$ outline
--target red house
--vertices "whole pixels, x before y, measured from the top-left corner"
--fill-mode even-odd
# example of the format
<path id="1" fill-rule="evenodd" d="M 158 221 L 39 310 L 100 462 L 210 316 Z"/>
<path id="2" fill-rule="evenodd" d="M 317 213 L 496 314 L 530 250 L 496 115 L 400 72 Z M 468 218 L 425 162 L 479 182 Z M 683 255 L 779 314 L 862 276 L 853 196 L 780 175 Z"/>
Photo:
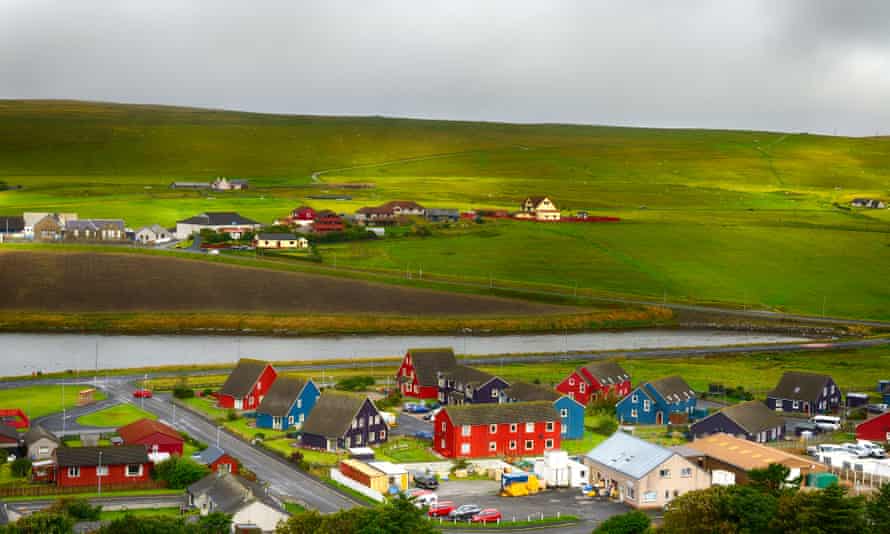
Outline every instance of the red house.
<path id="1" fill-rule="evenodd" d="M 880 442 L 886 442 L 890 441 L 890 411 L 871 418 L 857 425 L 856 430 L 856 438 L 859 439 Z"/>
<path id="2" fill-rule="evenodd" d="M 429 349 L 409 349 L 403 359 L 396 376 L 396 381 L 399 385 L 401 393 L 404 397 L 438 400 L 439 387 L 438 380 L 439 373 L 454 369 L 458 365 L 452 348 L 431 348 Z"/>
<path id="3" fill-rule="evenodd" d="M 585 405 L 589 403 L 591 399 L 595 399 L 610 396 L 620 399 L 630 393 L 631 388 L 630 375 L 619 365 L 612 361 L 598 361 L 576 369 L 572 373 L 556 386 L 556 390 Z"/>
<path id="4" fill-rule="evenodd" d="M 123 445 L 121 446 L 91 447 L 59 447 L 55 452 L 57 468 L 56 482 L 58 486 L 65 487 L 85 486 L 96 487 L 101 476 L 103 485 L 108 484 L 117 487 L 150 481 L 152 465 L 148 457 L 145 447 L 141 445 Z"/>
<path id="5" fill-rule="evenodd" d="M 239 468 L 239 462 L 224 452 L 221 448 L 211 445 L 193 456 L 194 460 L 209 467 L 214 472 L 222 472 L 238 474 Z"/>
<path id="6" fill-rule="evenodd" d="M 314 209 L 310 207 L 306 206 L 302 206 L 291 211 L 291 220 L 312 221 L 315 219 L 317 215 Z"/>
<path id="7" fill-rule="evenodd" d="M 182 456 L 184 440 L 180 433 L 167 425 L 147 418 L 143 418 L 118 429 L 118 434 L 126 445 L 142 445 L 151 453 L 163 452 Z"/>
<path id="8" fill-rule="evenodd" d="M 241 359 L 219 391 L 218 396 L 218 405 L 222 408 L 241 410 L 255 410 L 262 400 L 276 378 L 277 372 L 269 363 L 251 359 Z"/>
<path id="9" fill-rule="evenodd" d="M 550 401 L 497 404 L 492 403 L 449 406 L 440 411 L 434 419 L 434 450 L 445 457 L 454 458 L 469 458 L 507 456 L 526 456 L 541 455 L 546 451 L 560 448 L 561 425 L 559 414 Z"/>
<path id="10" fill-rule="evenodd" d="M 330 210 L 322 210 L 317 213 L 314 219 L 313 226 L 313 231 L 319 233 L 340 232 L 344 230 L 345 226 L 340 216 Z"/>

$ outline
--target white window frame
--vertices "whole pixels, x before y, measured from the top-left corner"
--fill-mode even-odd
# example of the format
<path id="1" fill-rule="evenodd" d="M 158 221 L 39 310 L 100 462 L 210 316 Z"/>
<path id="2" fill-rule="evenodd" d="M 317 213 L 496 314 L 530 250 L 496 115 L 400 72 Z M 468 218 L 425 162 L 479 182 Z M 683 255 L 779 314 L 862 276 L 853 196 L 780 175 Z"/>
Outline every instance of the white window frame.
<path id="1" fill-rule="evenodd" d="M 489 433 L 492 434 L 496 434 L 498 425 L 496 424 L 490 424 L 489 427 Z"/>
<path id="2" fill-rule="evenodd" d="M 692 477 L 692 468 L 688 467 L 686 467 L 681 469 L 681 478 L 688 478 Z"/>
<path id="3" fill-rule="evenodd" d="M 302 399 L 297 398 L 297 409 L 301 409 L 302 407 Z"/>
<path id="4" fill-rule="evenodd" d="M 513 433 L 517 432 L 518 428 L 518 425 L 514 423 L 512 424 L 510 424 L 510 432 Z"/>
<path id="5" fill-rule="evenodd" d="M 547 432 L 550 432 L 554 431 L 555 427 L 555 426 L 554 422 L 550 421 L 549 421 L 547 422 L 546 423 L 546 427 L 545 427 Z"/>
<path id="6" fill-rule="evenodd" d="M 446 431 L 446 422 L 443 420 L 441 423 L 441 431 Z"/>
<path id="7" fill-rule="evenodd" d="M 524 444 L 525 450 L 533 450 L 534 448 L 534 440 L 530 439 L 526 439 L 525 441 L 524 439 Z"/>
<path id="8" fill-rule="evenodd" d="M 569 382 L 568 380 L 570 386 L 574 386 L 575 384 L 575 379 L 573 378 L 569 378 Z"/>
<path id="9" fill-rule="evenodd" d="M 579 383 L 579 392 L 581 393 L 585 393 L 586 391 L 586 384 L 582 381 L 583 382 Z"/>
<path id="10" fill-rule="evenodd" d="M 495 441 L 490 441 L 489 443 L 488 450 L 491 452 L 496 452 L 497 448 L 497 442 Z"/>
<path id="11" fill-rule="evenodd" d="M 470 443 L 462 443 L 460 447 L 460 454 L 469 454 L 470 452 Z"/>
<path id="12" fill-rule="evenodd" d="M 645 412 L 649 412 L 651 408 L 651 403 L 648 399 L 644 399 L 643 402 L 643 411 Z"/>
<path id="13" fill-rule="evenodd" d="M 509 440 L 508 446 L 509 450 L 516 450 L 517 448 L 517 441 L 515 440 Z"/>
<path id="14" fill-rule="evenodd" d="M 631 417 L 633 418 L 637 418 L 638 416 L 638 412 L 636 408 L 632 408 L 631 411 Z"/>
<path id="15" fill-rule="evenodd" d="M 493 388 L 491 391 L 491 398 L 498 398 L 499 393 L 498 390 Z"/>
<path id="16" fill-rule="evenodd" d="M 671 471 L 669 468 L 659 469 L 659 474 L 660 478 L 664 479 L 668 479 L 672 478 L 671 475 Z"/>
<path id="17" fill-rule="evenodd" d="M 633 403 L 637 403 L 638 401 L 638 396 L 637 394 L 633 394 L 631 398 L 631 402 Z"/>
<path id="18" fill-rule="evenodd" d="M 80 466 L 69 466 L 68 469 L 68 477 L 71 478 L 79 478 L 80 476 Z"/>
<path id="19" fill-rule="evenodd" d="M 97 472 L 96 470 L 97 477 L 104 477 L 109 475 L 109 466 L 107 465 L 103 465 L 101 466 L 97 466 Z"/>
<path id="20" fill-rule="evenodd" d="M 527 433 L 532 432 L 532 434 L 535 430 L 535 423 L 533 422 L 526 422 L 525 425 L 525 432 Z"/>
<path id="21" fill-rule="evenodd" d="M 657 501 L 657 495 L 658 495 L 656 491 L 648 491 L 650 492 L 645 492 L 642 497 L 642 502 L 653 502 Z"/>
<path id="22" fill-rule="evenodd" d="M 568 409 L 564 408 L 561 408 L 560 411 L 560 417 L 563 418 L 569 417 L 568 416 L 569 414 Z"/>
<path id="23" fill-rule="evenodd" d="M 125 468 L 125 476 L 133 478 L 136 477 L 140 477 L 143 475 L 143 471 L 144 467 L 143 464 L 127 464 Z M 136 474 L 131 474 L 131 468 L 135 466 L 139 468 Z"/>
<path id="24" fill-rule="evenodd" d="M 553 449 L 554 447 L 554 440 L 550 438 L 549 438 L 545 440 L 545 449 Z"/>
<path id="25" fill-rule="evenodd" d="M 472 427 L 469 425 L 462 425 L 461 428 L 461 436 L 466 437 L 467 437 L 471 436 L 471 431 Z"/>
<path id="26" fill-rule="evenodd" d="M 386 439 L 386 430 L 383 430 L 379 431 L 379 440 L 382 441 Z"/>

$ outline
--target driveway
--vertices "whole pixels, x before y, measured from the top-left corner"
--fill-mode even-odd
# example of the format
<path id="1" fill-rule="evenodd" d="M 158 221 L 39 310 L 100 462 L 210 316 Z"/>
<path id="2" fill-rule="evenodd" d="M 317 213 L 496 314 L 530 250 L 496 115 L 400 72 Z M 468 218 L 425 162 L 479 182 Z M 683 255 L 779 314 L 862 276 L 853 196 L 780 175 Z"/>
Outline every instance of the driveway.
<path id="1" fill-rule="evenodd" d="M 394 435 L 413 435 L 417 432 L 424 431 L 429 432 L 433 431 L 432 423 L 422 420 L 422 416 L 418 415 L 416 416 L 400 412 L 397 417 L 397 426 L 390 433 Z"/>

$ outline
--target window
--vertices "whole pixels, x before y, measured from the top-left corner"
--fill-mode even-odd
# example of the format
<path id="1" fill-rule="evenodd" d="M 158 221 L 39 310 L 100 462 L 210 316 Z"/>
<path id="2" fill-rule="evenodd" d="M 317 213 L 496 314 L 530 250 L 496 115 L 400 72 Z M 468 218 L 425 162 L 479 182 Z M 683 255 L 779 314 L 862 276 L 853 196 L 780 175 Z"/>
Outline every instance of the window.
<path id="1" fill-rule="evenodd" d="M 643 403 L 643 409 L 645 412 L 649 412 L 651 404 L 649 400 L 644 400 Z"/>
<path id="2" fill-rule="evenodd" d="M 626 489 L 626 493 L 628 497 L 635 500 L 635 491 L 634 487 L 630 486 L 629 485 Z"/>
<path id="3" fill-rule="evenodd" d="M 529 433 L 535 431 L 535 423 L 533 422 L 526 422 L 525 425 L 525 432 Z"/>
<path id="4" fill-rule="evenodd" d="M 560 410 L 560 416 L 561 418 L 565 418 L 568 417 L 568 409 L 563 408 L 561 409 Z"/>
<path id="5" fill-rule="evenodd" d="M 360 428 L 364 428 L 365 424 L 366 421 L 364 417 L 361 417 L 358 419 L 358 423 Z"/>
<path id="6" fill-rule="evenodd" d="M 302 412 L 299 416 L 299 422 L 302 423 L 304 422 L 305 418 L 305 414 L 302 414 Z"/>
<path id="7" fill-rule="evenodd" d="M 102 465 L 104 466 L 98 466 L 97 469 L 97 476 L 108 476 L 109 472 L 109 469 L 107 465 Z"/>
<path id="8" fill-rule="evenodd" d="M 461 445 L 460 452 L 465 455 L 470 453 L 470 444 L 468 443 L 464 443 L 462 444 Z"/>
<path id="9" fill-rule="evenodd" d="M 494 452 L 495 452 L 497 447 L 495 446 L 497 445 L 495 441 L 490 441 L 488 447 L 489 451 Z"/>
<path id="10" fill-rule="evenodd" d="M 633 418 L 637 418 L 638 416 L 638 414 L 637 409 L 633 408 L 635 409 L 631 409 L 631 417 Z"/>
<path id="11" fill-rule="evenodd" d="M 217 471 L 223 473 L 231 473 L 231 464 L 227 463 L 221 463 L 217 465 Z"/>
<path id="12" fill-rule="evenodd" d="M 552 432 L 554 429 L 554 422 L 551 421 L 546 423 L 546 431 L 548 432 Z"/>
<path id="13" fill-rule="evenodd" d="M 795 401 L 797 400 L 793 401 L 793 409 L 797 410 L 799 407 L 799 401 Z"/>
<path id="14" fill-rule="evenodd" d="M 379 415 L 375 415 L 374 418 L 374 423 L 375 425 L 379 425 L 380 423 L 380 417 Z"/>
<path id="15" fill-rule="evenodd" d="M 379 433 L 379 439 L 382 441 L 386 439 L 386 430 L 381 430 Z"/>
<path id="16" fill-rule="evenodd" d="M 297 408 L 300 409 L 302 408 L 302 401 L 301 399 L 297 399 Z"/>
<path id="17" fill-rule="evenodd" d="M 497 398 L 498 396 L 498 390 L 496 389 L 492 389 L 491 393 L 491 397 L 493 398 Z"/>
<path id="18" fill-rule="evenodd" d="M 68 477 L 71 478 L 78 478 L 80 475 L 80 467 L 78 466 L 72 466 L 68 468 Z"/>
<path id="19" fill-rule="evenodd" d="M 445 449 L 445 440 L 444 438 L 440 440 L 440 447 L 441 449 Z"/>
<path id="20" fill-rule="evenodd" d="M 638 403 L 638 396 L 637 394 L 633 394 L 631 398 L 632 403 Z"/>
<path id="21" fill-rule="evenodd" d="M 497 424 L 490 424 L 489 427 L 489 432 L 492 434 L 496 434 L 497 432 Z"/>
<path id="22" fill-rule="evenodd" d="M 143 466 L 140 464 L 127 464 L 126 469 L 126 477 L 137 477 L 142 475 L 143 471 Z"/>
<path id="23" fill-rule="evenodd" d="M 461 430 L 461 435 L 466 437 L 471 435 L 471 426 L 467 425 L 462 425 Z"/>
<path id="24" fill-rule="evenodd" d="M 569 384 L 570 386 L 574 386 L 575 384 L 575 380 L 574 378 L 570 378 L 569 380 Z"/>
<path id="25" fill-rule="evenodd" d="M 548 449 L 552 449 L 554 446 L 554 440 L 552 439 L 549 439 L 545 440 L 545 448 Z"/>
<path id="26" fill-rule="evenodd" d="M 671 474 L 670 469 L 661 469 L 659 472 L 660 477 L 663 478 L 671 478 Z"/>
<path id="27" fill-rule="evenodd" d="M 362 436 L 363 435 L 359 434 L 355 436 L 353 440 L 355 445 L 361 445 L 362 443 Z"/>
<path id="28" fill-rule="evenodd" d="M 579 385 L 579 392 L 581 393 L 585 393 L 586 389 L 586 384 L 583 382 L 582 381 Z"/>
<path id="29" fill-rule="evenodd" d="M 525 450 L 533 450 L 534 446 L 534 440 L 525 440 Z"/>
<path id="30" fill-rule="evenodd" d="M 446 429 L 446 425 L 445 421 L 442 421 L 441 426 L 441 430 L 444 432 Z"/>
<path id="31" fill-rule="evenodd" d="M 294 416 L 290 415 L 292 416 L 288 416 L 288 423 L 289 425 L 293 425 L 294 423 Z"/>
<path id="32" fill-rule="evenodd" d="M 670 490 L 665 490 L 664 494 L 664 498 L 665 500 L 669 500 L 670 498 Z"/>
<path id="33" fill-rule="evenodd" d="M 49 447 L 48 447 L 43 446 L 38 448 L 38 454 L 41 455 L 48 455 L 49 453 Z"/>
<path id="34" fill-rule="evenodd" d="M 517 446 L 517 444 L 516 440 L 510 440 L 508 446 L 509 449 L 512 450 L 516 450 Z"/>
<path id="35" fill-rule="evenodd" d="M 643 498 L 643 502 L 652 502 L 656 501 L 657 497 L 657 492 L 653 491 L 648 492 L 644 493 Z"/>
<path id="36" fill-rule="evenodd" d="M 372 431 L 371 433 L 370 431 L 368 439 L 368 443 L 374 443 L 375 439 L 375 435 Z"/>
<path id="37" fill-rule="evenodd" d="M 688 478 L 692 476 L 692 468 L 682 468 L 681 471 L 681 477 L 686 478 Z"/>
<path id="38" fill-rule="evenodd" d="M 514 433 L 517 432 L 517 424 L 510 424 L 510 432 Z"/>

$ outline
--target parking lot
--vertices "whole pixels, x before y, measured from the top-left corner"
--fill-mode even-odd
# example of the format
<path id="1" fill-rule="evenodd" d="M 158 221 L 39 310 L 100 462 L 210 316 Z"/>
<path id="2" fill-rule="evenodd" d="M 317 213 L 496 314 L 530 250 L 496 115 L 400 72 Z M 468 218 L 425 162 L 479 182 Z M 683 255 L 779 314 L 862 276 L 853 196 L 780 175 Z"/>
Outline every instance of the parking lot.
<path id="1" fill-rule="evenodd" d="M 557 514 L 574 516 L 599 522 L 612 516 L 626 512 L 631 509 L 625 505 L 582 496 L 579 489 L 553 489 L 545 490 L 537 494 L 524 497 L 499 497 L 500 483 L 490 480 L 450 480 L 442 481 L 439 488 L 436 492 L 440 501 L 453 501 L 455 505 L 476 504 L 483 508 L 498 508 L 506 521 L 527 519 L 529 515 L 538 516 L 542 511 L 548 518 Z"/>

